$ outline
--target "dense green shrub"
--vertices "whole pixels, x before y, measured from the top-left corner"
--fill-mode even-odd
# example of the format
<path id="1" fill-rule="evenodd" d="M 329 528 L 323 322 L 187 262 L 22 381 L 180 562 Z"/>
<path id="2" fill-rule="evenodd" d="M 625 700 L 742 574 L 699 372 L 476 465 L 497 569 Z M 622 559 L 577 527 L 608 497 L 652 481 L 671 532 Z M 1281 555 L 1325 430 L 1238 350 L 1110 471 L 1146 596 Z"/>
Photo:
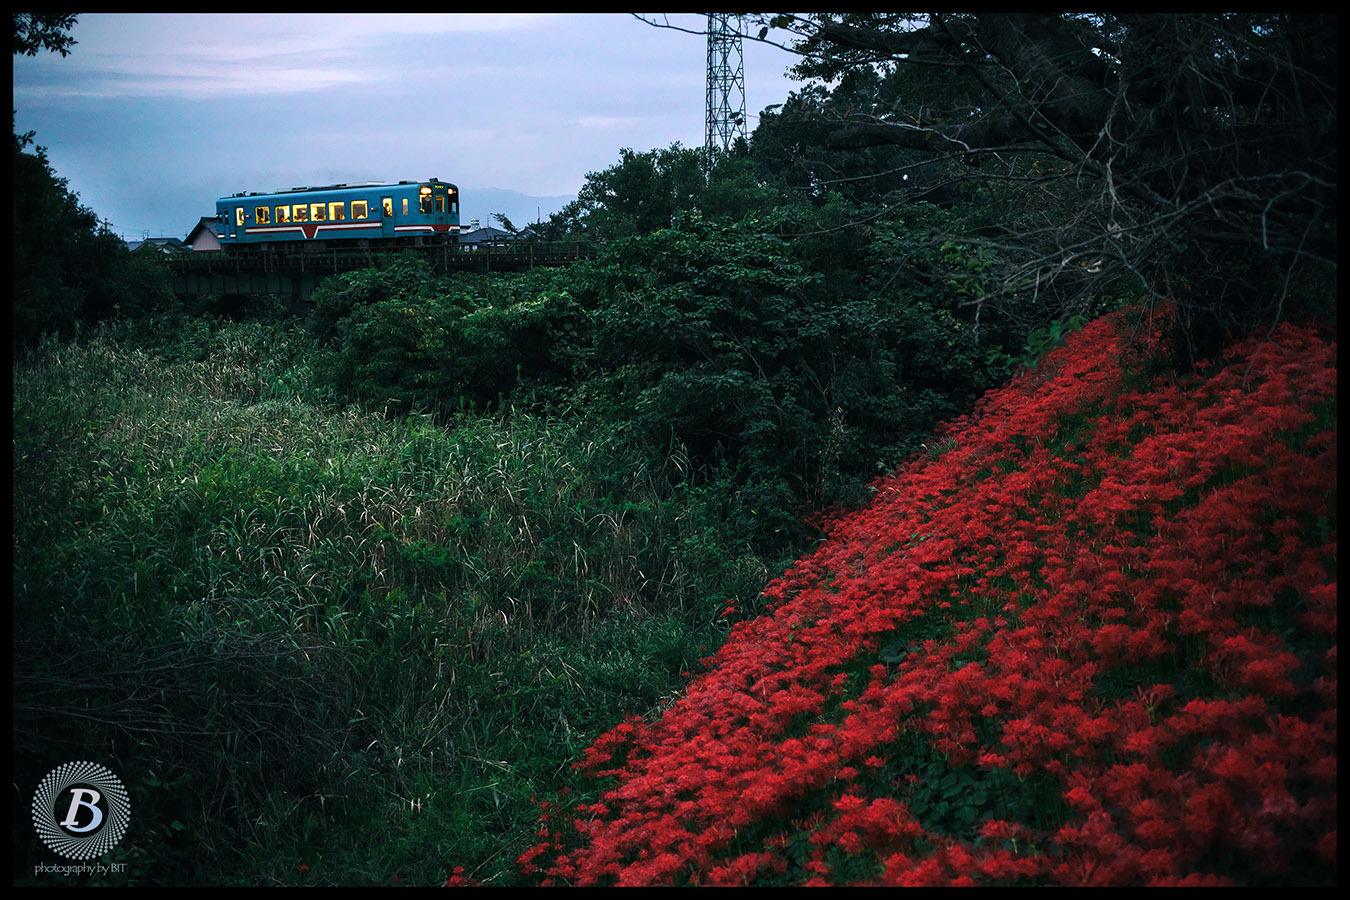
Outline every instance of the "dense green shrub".
<path id="1" fill-rule="evenodd" d="M 748 463 L 754 480 L 786 478 L 797 492 L 836 497 L 843 483 L 868 477 L 941 417 L 968 403 L 981 380 L 965 324 L 938 303 L 932 291 L 894 289 L 878 294 L 822 288 L 825 276 L 802 263 L 802 242 L 783 239 L 781 219 L 755 216 L 734 224 L 688 214 L 673 228 L 616 244 L 595 296 L 596 365 L 613 385 L 612 398 L 628 407 L 633 422 L 658 446 L 671 434 L 703 456 Z"/>
<path id="2" fill-rule="evenodd" d="M 555 381 L 567 375 L 568 343 L 577 340 L 578 315 L 557 274 L 541 270 L 527 275 L 489 277 L 464 274 L 438 279 L 423 261 L 407 258 L 387 268 L 356 271 L 326 280 L 314 293 L 315 307 L 308 320 L 312 335 L 331 350 L 321 367 L 321 376 L 339 397 L 400 413 L 414 410 L 450 415 L 463 409 L 495 408 L 523 382 Z"/>
<path id="3" fill-rule="evenodd" d="M 333 278 L 318 290 L 310 329 L 330 349 L 318 373 L 337 395 L 396 415 L 418 410 L 445 418 L 466 410 L 521 409 L 610 425 L 654 461 L 676 448 L 689 459 L 695 479 L 733 484 L 750 537 L 776 541 L 796 528 L 804 509 L 859 495 L 860 485 L 916 448 L 935 422 L 962 410 L 1003 370 L 990 366 L 968 323 L 952 308 L 944 286 L 903 283 L 871 291 L 865 267 L 829 268 L 822 261 L 843 262 L 842 248 L 833 237 L 817 240 L 786 236 L 795 211 L 754 214 L 736 222 L 692 212 L 676 213 L 673 227 L 612 241 L 594 261 L 559 270 L 512 276 L 438 278 L 415 262 Z"/>

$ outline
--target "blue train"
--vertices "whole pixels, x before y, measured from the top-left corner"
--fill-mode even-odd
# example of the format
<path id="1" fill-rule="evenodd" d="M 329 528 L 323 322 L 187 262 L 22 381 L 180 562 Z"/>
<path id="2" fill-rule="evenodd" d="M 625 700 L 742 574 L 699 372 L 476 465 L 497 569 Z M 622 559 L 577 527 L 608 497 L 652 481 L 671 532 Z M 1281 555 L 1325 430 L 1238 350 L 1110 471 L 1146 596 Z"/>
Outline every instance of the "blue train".
<path id="1" fill-rule="evenodd" d="M 216 201 L 222 248 L 239 249 L 285 244 L 324 245 L 331 241 L 352 242 L 354 246 L 371 247 L 453 242 L 460 231 L 458 188 L 437 178 L 421 182 L 402 181 L 395 184 L 341 184 L 319 187 L 302 187 L 276 193 L 240 193 Z"/>

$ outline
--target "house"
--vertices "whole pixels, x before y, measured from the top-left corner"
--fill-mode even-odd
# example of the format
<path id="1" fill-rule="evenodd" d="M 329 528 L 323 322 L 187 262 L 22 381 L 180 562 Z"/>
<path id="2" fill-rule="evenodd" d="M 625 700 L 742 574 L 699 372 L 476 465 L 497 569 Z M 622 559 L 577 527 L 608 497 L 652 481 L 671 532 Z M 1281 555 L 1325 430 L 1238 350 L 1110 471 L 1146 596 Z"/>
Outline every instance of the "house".
<path id="1" fill-rule="evenodd" d="M 514 234 L 493 226 L 482 226 L 471 230 L 460 232 L 457 240 L 460 245 L 495 245 L 509 243 L 516 241 L 527 241 L 535 239 L 535 234 L 531 228 L 527 227 Z"/>
<path id="2" fill-rule="evenodd" d="M 125 241 L 128 250 L 135 251 L 143 250 L 154 251 L 166 254 L 180 252 L 186 248 L 184 242 L 176 238 L 170 237 L 155 237 L 137 241 Z"/>
<path id="3" fill-rule="evenodd" d="M 219 223 L 217 217 L 202 217 L 199 222 L 188 235 L 183 243 L 193 251 L 217 251 L 221 249 L 219 232 L 217 230 Z"/>

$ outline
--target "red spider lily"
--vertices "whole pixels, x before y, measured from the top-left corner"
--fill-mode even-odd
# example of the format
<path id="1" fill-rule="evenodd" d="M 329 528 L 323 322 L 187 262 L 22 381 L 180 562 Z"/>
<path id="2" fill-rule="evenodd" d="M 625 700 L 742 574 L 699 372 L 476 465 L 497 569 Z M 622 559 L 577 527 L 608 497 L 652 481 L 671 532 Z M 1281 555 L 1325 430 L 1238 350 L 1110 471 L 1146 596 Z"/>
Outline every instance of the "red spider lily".
<path id="1" fill-rule="evenodd" d="M 1164 346 L 1165 314 L 1120 313 L 1094 322 L 1029 373 L 986 398 L 943 433 L 953 447 L 939 457 L 919 456 L 880 482 L 870 507 L 829 522 L 829 539 L 765 590 L 770 613 L 739 624 L 680 699 L 655 721 L 628 720 L 595 742 L 576 766 L 604 783 L 599 804 L 575 806 L 566 833 L 547 826 L 520 864 L 552 884 L 1234 884 L 1285 877 L 1294 865 L 1334 884 L 1336 838 L 1335 428 L 1326 412 L 1336 395 L 1335 344 L 1292 324 L 1241 343 L 1186 382 L 1136 375 Z"/>

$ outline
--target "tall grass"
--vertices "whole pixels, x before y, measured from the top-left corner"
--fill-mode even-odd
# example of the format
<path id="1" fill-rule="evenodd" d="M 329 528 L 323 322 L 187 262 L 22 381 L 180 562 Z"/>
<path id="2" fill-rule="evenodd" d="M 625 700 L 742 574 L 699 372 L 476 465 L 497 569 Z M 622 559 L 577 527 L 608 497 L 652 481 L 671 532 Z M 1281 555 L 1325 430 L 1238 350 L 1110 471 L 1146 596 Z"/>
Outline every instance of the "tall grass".
<path id="1" fill-rule="evenodd" d="M 108 331 L 82 343 L 46 343 L 14 364 L 15 781 L 22 787 L 75 754 L 113 767 L 132 791 L 136 823 L 113 855 L 130 865 L 123 883 L 440 883 L 451 860 L 487 884 L 512 881 L 515 858 L 533 837 L 530 798 L 555 787 L 568 759 L 619 716 L 650 708 L 673 693 L 680 673 L 722 636 L 721 609 L 756 598 L 770 570 L 726 529 L 728 498 L 713 485 L 692 486 L 678 447 L 659 465 L 631 451 L 601 423 L 549 421 L 509 412 L 439 424 L 415 415 L 391 420 L 379 409 L 330 407 L 308 377 L 315 351 L 301 334 L 258 323 L 196 323 L 151 344 Z M 16 819 L 16 878 L 45 851 Z"/>

